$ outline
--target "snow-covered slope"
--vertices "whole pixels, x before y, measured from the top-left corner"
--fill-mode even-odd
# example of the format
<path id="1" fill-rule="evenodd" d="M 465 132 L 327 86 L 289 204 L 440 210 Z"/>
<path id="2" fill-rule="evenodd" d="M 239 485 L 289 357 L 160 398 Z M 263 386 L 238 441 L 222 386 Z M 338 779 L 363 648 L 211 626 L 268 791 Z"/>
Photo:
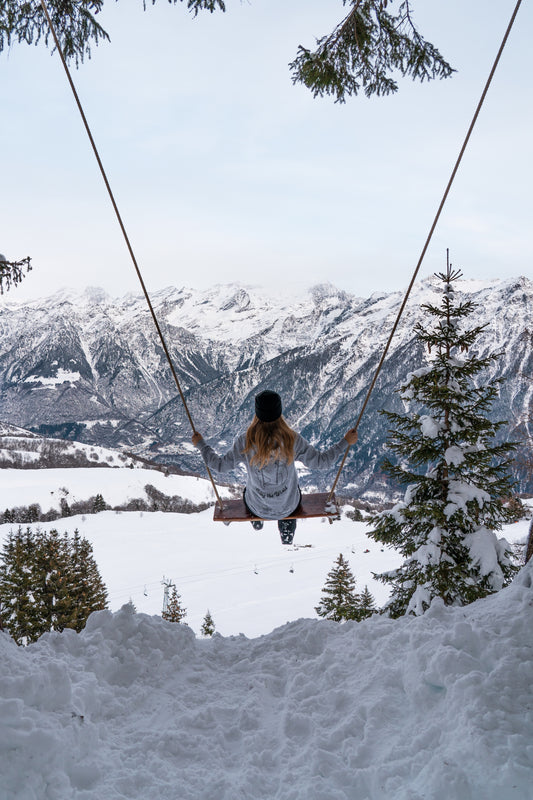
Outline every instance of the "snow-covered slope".
<path id="1" fill-rule="evenodd" d="M 286 622 L 302 616 L 313 616 L 325 578 L 339 552 L 343 552 L 351 563 L 361 590 L 367 583 L 380 606 L 388 596 L 387 588 L 373 579 L 372 573 L 394 568 L 398 565 L 398 555 L 367 538 L 367 525 L 345 517 L 331 526 L 325 519 L 299 521 L 294 547 L 282 547 L 275 522 L 267 523 L 259 534 L 248 523 L 235 523 L 228 527 L 212 521 L 211 507 L 204 513 L 122 512 L 86 513 L 39 523 L 40 529 L 72 532 L 76 529 L 92 543 L 96 560 L 110 594 L 111 609 L 116 610 L 131 598 L 139 611 L 155 614 L 161 613 L 163 601 L 162 577 L 167 576 L 178 586 L 188 611 L 187 622 L 198 632 L 207 608 L 211 609 L 219 631 L 226 635 L 244 633 L 249 636 L 261 635 Z M 129 470 L 64 469 L 60 470 L 3 470 L 0 488 L 0 509 L 39 503 L 42 511 L 59 510 L 62 497 L 72 506 L 101 492 L 106 503 L 112 506 L 123 506 L 139 498 L 147 500 L 146 485 L 150 484 L 165 495 L 184 498 L 196 506 L 215 500 L 208 481 L 188 476 L 164 475 L 157 471 Z M 16 524 L 0 524 L 0 546 L 3 539 Z M 222 497 L 227 496 L 227 490 L 221 487 Z"/>
<path id="2" fill-rule="evenodd" d="M 1 470 L 0 501 L 0 509 L 33 504 L 38 504 L 44 513 L 50 510 L 59 510 L 61 497 L 67 499 L 69 504 L 85 501 L 98 494 L 102 495 L 107 505 L 112 507 L 125 505 L 130 501 L 140 499 L 148 501 L 145 490 L 146 485 L 154 486 L 157 490 L 170 497 L 177 496 L 188 500 L 195 505 L 210 503 L 214 504 L 215 498 L 211 484 L 207 480 L 191 476 L 166 475 L 158 470 L 138 469 L 128 469 L 98 470 L 90 468 L 59 469 L 5 469 Z M 228 490 L 224 487 L 220 487 L 221 497 L 228 497 Z"/>
<path id="3" fill-rule="evenodd" d="M 230 284 L 201 292 L 190 289 L 167 289 L 154 294 L 153 303 L 166 336 L 195 421 L 205 435 L 227 442 L 250 421 L 256 391 L 270 386 L 283 394 L 286 417 L 309 439 L 325 445 L 337 441 L 356 418 L 401 301 L 401 293 L 377 294 L 363 300 L 327 285 L 319 286 L 300 296 L 269 296 L 259 289 Z M 48 434 L 118 448 L 131 448 L 195 471 L 201 467 L 198 454 L 189 448 L 190 430 L 143 298 L 130 295 L 120 299 L 109 298 L 100 290 L 88 290 L 84 295 L 62 292 L 44 300 L 21 305 L 10 298 L 0 309 L 0 419 Z M 533 315 L 533 284 L 524 277 L 500 282 L 462 282 L 462 290 L 480 304 L 475 323 L 488 325 L 478 345 L 481 352 L 502 352 L 496 373 L 506 379 L 493 416 L 510 421 L 502 435 L 521 439 L 530 437 L 533 355 L 530 322 Z M 349 458 L 342 478 L 353 493 L 380 488 L 379 466 L 388 424 L 376 413 L 380 408 L 398 409 L 400 402 L 394 391 L 407 372 L 422 364 L 426 356 L 413 340 L 413 326 L 421 317 L 420 304 L 436 299 L 431 281 L 417 283 L 361 426 L 359 443 Z M 517 470 L 525 490 L 531 478 Z"/>
<path id="4" fill-rule="evenodd" d="M 423 617 L 392 621 L 380 618 L 345 625 L 315 620 L 297 620 L 258 639 L 216 637 L 199 641 L 189 628 L 130 611 L 94 613 L 83 633 L 47 634 L 27 649 L 17 647 L 5 634 L 0 634 L 0 766 L 3 800 L 241 800 L 530 800 L 533 777 L 533 711 L 530 692 L 533 681 L 533 562 L 508 589 L 466 608 L 446 608 L 437 601 Z"/>
<path id="5" fill-rule="evenodd" d="M 76 529 L 91 542 L 99 569 L 109 592 L 110 608 L 115 611 L 131 599 L 139 611 L 159 615 L 163 604 L 163 575 L 175 583 L 187 609 L 187 623 L 198 633 L 207 608 L 211 610 L 218 631 L 225 635 L 259 636 L 300 617 L 313 617 L 327 574 L 341 552 L 350 565 L 359 591 L 367 584 L 379 607 L 388 599 L 388 587 L 374 579 L 374 574 L 397 568 L 402 559 L 396 552 L 369 538 L 367 523 L 354 521 L 343 513 L 341 520 L 331 525 L 324 519 L 299 520 L 293 546 L 281 546 L 276 522 L 266 522 L 263 531 L 254 531 L 249 523 L 233 523 L 228 527 L 212 521 L 211 508 L 200 513 L 118 512 L 85 513 L 38 524 L 41 529 L 72 532 Z M 12 498 L 12 505 L 26 506 L 38 502 L 44 511 L 59 507 L 61 497 L 66 496 L 70 505 L 102 492 L 107 503 L 124 506 L 129 500 L 144 496 L 146 482 L 150 482 L 161 492 L 186 498 L 197 506 L 214 498 L 208 481 L 185 476 L 165 476 L 158 472 L 138 470 L 70 470 L 6 470 L 2 472 L 0 499 Z M 529 519 L 504 527 L 500 535 L 512 543 L 526 543 Z M 0 545 L 16 524 L 0 524 Z M 105 485 L 97 480 L 102 477 L 109 479 Z"/>

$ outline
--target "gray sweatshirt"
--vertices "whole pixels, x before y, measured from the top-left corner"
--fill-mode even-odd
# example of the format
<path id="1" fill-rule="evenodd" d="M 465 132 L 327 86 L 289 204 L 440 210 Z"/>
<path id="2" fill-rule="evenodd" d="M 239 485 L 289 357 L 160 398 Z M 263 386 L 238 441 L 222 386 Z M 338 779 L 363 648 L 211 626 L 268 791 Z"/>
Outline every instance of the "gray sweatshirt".
<path id="1" fill-rule="evenodd" d="M 291 464 L 281 460 L 271 461 L 262 468 L 250 463 L 251 453 L 244 453 L 246 434 L 241 434 L 234 442 L 233 446 L 225 455 L 219 456 L 203 439 L 199 442 L 198 447 L 208 467 L 215 472 L 224 473 L 233 470 L 239 463 L 243 463 L 247 468 L 246 504 L 256 516 L 266 519 L 281 519 L 292 513 L 298 505 L 300 497 L 297 474 L 294 461 L 299 460 L 310 469 L 323 469 L 331 467 L 348 446 L 344 438 L 326 451 L 322 452 L 316 449 L 297 433 L 294 448 L 294 460 Z"/>

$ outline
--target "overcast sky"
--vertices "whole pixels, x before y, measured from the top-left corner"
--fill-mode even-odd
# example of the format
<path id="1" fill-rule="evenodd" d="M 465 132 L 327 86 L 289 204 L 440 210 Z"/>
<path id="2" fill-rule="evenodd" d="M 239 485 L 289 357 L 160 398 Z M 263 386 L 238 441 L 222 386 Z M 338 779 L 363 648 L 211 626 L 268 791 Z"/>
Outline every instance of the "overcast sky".
<path id="1" fill-rule="evenodd" d="M 136 254 L 150 291 L 169 285 L 200 287 L 237 281 L 271 288 L 287 281 L 293 286 L 329 281 L 358 295 L 402 288 L 408 284 L 516 0 L 416 0 L 414 4 L 420 28 L 458 71 L 450 80 L 421 84 L 402 80 L 398 94 L 383 98 L 351 98 L 345 105 L 314 98 L 306 88 L 292 85 L 288 68 L 299 44 L 311 47 L 316 37 L 328 33 L 344 14 L 341 0 L 227 0 L 227 14 L 190 16 L 185 7 L 160 0 L 143 13 L 141 0 L 108 1 L 99 21 L 111 36 L 73 75 Z M 2 176 L 0 251 L 13 261 L 30 254 L 35 270 L 9 296 L 13 301 L 48 294 L 65 287 L 101 286 L 114 295 L 138 289 L 138 283 L 59 60 L 42 46 L 15 45 L 0 57 Z M 533 116 L 530 69 L 533 4 L 523 4 L 422 270 L 422 277 L 444 267 L 446 247 L 467 278 L 533 276 L 532 126 Z"/>

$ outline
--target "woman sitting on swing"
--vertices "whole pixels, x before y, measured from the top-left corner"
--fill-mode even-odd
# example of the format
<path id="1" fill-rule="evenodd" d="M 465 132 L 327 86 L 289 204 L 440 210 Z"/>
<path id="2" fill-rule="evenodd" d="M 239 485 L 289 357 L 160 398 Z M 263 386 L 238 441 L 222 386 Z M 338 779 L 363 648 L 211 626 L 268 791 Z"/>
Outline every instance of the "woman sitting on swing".
<path id="1" fill-rule="evenodd" d="M 206 443 L 198 432 L 193 434 L 192 442 L 200 451 L 209 468 L 220 473 L 229 472 L 240 462 L 245 464 L 247 471 L 247 482 L 243 497 L 246 506 L 253 515 L 264 519 L 277 520 L 282 544 L 292 544 L 296 527 L 296 519 L 284 519 L 295 511 L 300 502 L 301 494 L 294 462 L 298 460 L 311 469 L 322 469 L 331 467 L 346 448 L 347 443 L 353 445 L 357 440 L 357 431 L 351 428 L 340 442 L 323 452 L 318 451 L 301 436 L 290 428 L 282 416 L 282 404 L 280 396 L 275 392 L 266 389 L 255 397 L 255 416 L 247 431 L 236 439 L 231 450 L 221 457 Z M 263 521 L 252 521 L 253 529 L 260 530 L 263 526 Z"/>

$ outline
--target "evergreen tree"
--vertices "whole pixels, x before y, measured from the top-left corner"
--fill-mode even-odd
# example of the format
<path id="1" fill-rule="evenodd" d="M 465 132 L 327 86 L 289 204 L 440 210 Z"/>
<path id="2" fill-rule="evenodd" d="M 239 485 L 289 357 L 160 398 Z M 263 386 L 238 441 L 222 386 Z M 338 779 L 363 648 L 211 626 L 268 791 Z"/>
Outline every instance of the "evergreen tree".
<path id="1" fill-rule="evenodd" d="M 209 609 L 208 609 L 204 618 L 203 623 L 201 627 L 201 631 L 202 635 L 206 637 L 213 635 L 215 631 L 215 627 L 213 619 Z"/>
<path id="2" fill-rule="evenodd" d="M 62 517 L 66 517 L 71 516 L 71 510 L 67 500 L 64 497 L 60 499 L 60 505 L 61 515 Z"/>
<path id="3" fill-rule="evenodd" d="M 351 619 L 357 619 L 357 612 L 359 600 L 358 596 L 355 592 L 355 579 L 347 562 L 341 553 L 338 557 L 332 569 L 328 574 L 325 585 L 322 591 L 323 596 L 319 604 L 315 609 L 316 613 L 320 616 L 338 622 Z"/>
<path id="4" fill-rule="evenodd" d="M 162 614 L 162 618 L 171 622 L 181 623 L 186 616 L 186 609 L 182 606 L 181 597 L 178 593 L 175 585 L 172 585 L 167 607 Z"/>
<path id="5" fill-rule="evenodd" d="M 39 529 L 32 537 L 34 542 L 33 552 L 34 613 L 38 621 L 39 635 L 47 630 L 62 630 L 68 620 L 69 590 L 67 574 L 68 570 L 62 540 L 57 530 L 53 530 L 47 534 Z"/>
<path id="6" fill-rule="evenodd" d="M 89 615 L 95 610 L 107 607 L 107 591 L 94 558 L 92 546 L 88 540 L 80 535 L 76 528 L 72 541 L 65 541 L 65 547 L 69 549 L 68 570 L 68 584 L 70 588 L 70 604 L 66 616 L 69 622 L 65 626 L 78 631 L 82 630 Z"/>
<path id="7" fill-rule="evenodd" d="M 42 512 L 40 505 L 36 503 L 32 503 L 34 504 L 29 505 L 27 511 L 27 523 L 33 523 L 38 522 L 41 516 Z"/>
<path id="8" fill-rule="evenodd" d="M 392 424 L 388 447 L 401 458 L 400 463 L 385 462 L 384 469 L 391 477 L 408 486 L 404 499 L 392 509 L 373 517 L 373 538 L 397 549 L 406 559 L 400 568 L 376 577 L 391 586 L 392 592 L 386 611 L 390 616 L 425 613 L 434 597 L 441 597 L 447 605 L 464 605 L 500 589 L 510 581 L 516 569 L 511 563 L 509 546 L 505 540 L 498 540 L 494 532 L 511 518 L 501 499 L 511 494 L 508 456 L 515 446 L 510 443 L 495 444 L 493 439 L 504 422 L 492 423 L 486 415 L 498 390 L 499 380 L 474 381 L 497 360 L 498 355 L 475 356 L 470 349 L 484 328 L 468 327 L 464 321 L 475 311 L 475 303 L 455 298 L 455 285 L 462 272 L 453 269 L 447 257 L 447 271 L 436 276 L 442 284 L 442 300 L 440 305 L 425 304 L 423 308 L 429 318 L 426 326 L 419 323 L 415 326 L 416 339 L 428 347 L 430 364 L 410 374 L 400 391 L 407 408 L 406 414 L 384 412 Z"/>
<path id="9" fill-rule="evenodd" d="M 528 510 L 518 495 L 515 495 L 509 498 L 508 498 L 505 504 L 511 516 L 511 521 L 516 522 L 527 517 L 528 515 Z"/>
<path id="10" fill-rule="evenodd" d="M 433 44 L 424 38 L 414 22 L 414 0 L 400 0 L 394 7 L 385 0 L 342 0 L 342 6 L 348 6 L 348 12 L 331 33 L 319 38 L 313 51 L 300 45 L 295 59 L 290 66 L 294 83 L 303 83 L 317 96 L 332 95 L 339 103 L 363 90 L 366 95 L 386 95 L 397 91 L 397 74 L 421 81 L 449 77 L 454 71 Z M 48 0 L 47 5 L 65 57 L 77 64 L 90 54 L 90 45 L 109 40 L 109 36 L 95 18 L 104 6 L 104 0 Z M 36 43 L 42 38 L 47 45 L 51 40 L 47 21 L 39 1 L 21 3 L 17 0 L 4 0 L 0 5 L 0 52 L 15 42 Z M 187 7 L 195 15 L 202 11 L 225 11 L 225 0 L 187 0 Z M 168 0 L 174 4 L 185 0 Z"/>
<path id="11" fill-rule="evenodd" d="M 314 97 L 328 95 L 334 96 L 337 102 L 345 102 L 346 96 L 357 95 L 363 90 L 366 97 L 386 95 L 397 92 L 398 86 L 395 79 L 398 74 L 422 81 L 449 77 L 454 71 L 435 46 L 424 39 L 413 23 L 412 0 L 400 0 L 395 11 L 382 0 L 345 0 L 345 5 L 349 6 L 348 13 L 329 35 L 319 38 L 313 51 L 299 45 L 296 59 L 290 65 L 293 83 L 302 83 L 312 91 Z"/>
<path id="12" fill-rule="evenodd" d="M 94 497 L 93 508 L 93 513 L 98 513 L 107 510 L 107 505 L 101 493 L 99 493 Z"/>
<path id="13" fill-rule="evenodd" d="M 3 609 L 3 622 L 13 637 L 20 645 L 34 641 L 45 631 L 70 628 L 80 632 L 91 612 L 107 607 L 107 594 L 93 557 L 91 544 L 76 531 L 72 540 L 67 533 L 61 537 L 55 529 L 47 533 L 40 530 L 34 532 L 28 527 L 24 532 L 20 526 L 16 533 L 11 532 L 4 546 L 0 566 L 0 605 Z"/>
<path id="14" fill-rule="evenodd" d="M 4 544 L 0 566 L 0 605 L 3 609 L 3 624 L 18 643 L 34 641 L 42 633 L 40 616 L 35 601 L 35 561 L 34 538 L 30 528 L 23 530 L 20 525 L 16 532 L 10 531 L 7 539 Z"/>
<path id="15" fill-rule="evenodd" d="M 363 592 L 360 594 L 357 609 L 357 617 L 358 621 L 365 619 L 377 613 L 375 605 L 375 601 L 366 584 Z"/>

